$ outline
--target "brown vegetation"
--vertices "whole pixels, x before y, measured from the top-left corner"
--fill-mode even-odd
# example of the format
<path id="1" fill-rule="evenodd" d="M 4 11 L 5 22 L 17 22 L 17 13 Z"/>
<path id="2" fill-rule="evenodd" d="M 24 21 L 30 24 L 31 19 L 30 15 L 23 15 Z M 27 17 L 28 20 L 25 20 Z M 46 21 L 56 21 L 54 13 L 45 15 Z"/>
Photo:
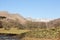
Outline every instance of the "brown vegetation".
<path id="1" fill-rule="evenodd" d="M 2 27 L 8 30 L 11 28 L 12 28 L 24 29 L 31 30 L 31 32 L 25 33 L 24 34 L 22 37 L 24 36 L 27 36 L 22 39 L 24 40 L 58 40 L 56 39 L 49 39 L 48 38 L 48 37 L 51 38 L 49 37 L 53 38 L 54 37 L 55 38 L 56 35 L 58 35 L 58 37 L 56 37 L 60 39 L 60 18 L 58 19 L 53 20 L 49 22 L 36 22 L 28 21 L 24 18 L 23 17 L 16 14 L 10 14 L 7 12 L 0 12 L 0 28 L 2 28 Z M 48 39 L 45 39 L 44 39 L 46 37 Z M 40 38 L 44 38 L 42 39 Z M 25 35 L 25 34 L 26 34 L 27 35 Z M 32 37 L 32 38 L 31 39 L 31 37 Z"/>

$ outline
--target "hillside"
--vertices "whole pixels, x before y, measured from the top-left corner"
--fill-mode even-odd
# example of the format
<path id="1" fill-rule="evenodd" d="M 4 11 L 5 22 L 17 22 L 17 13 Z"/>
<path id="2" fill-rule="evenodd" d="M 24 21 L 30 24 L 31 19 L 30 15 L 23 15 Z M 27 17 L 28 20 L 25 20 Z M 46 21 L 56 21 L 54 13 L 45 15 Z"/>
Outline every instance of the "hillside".
<path id="1" fill-rule="evenodd" d="M 24 24 L 26 20 L 25 21 L 25 17 L 24 19 L 21 15 L 17 14 L 11 14 L 8 12 L 4 11 L 0 11 L 0 16 L 2 16 L 6 17 L 7 21 L 8 20 L 12 19 L 10 20 L 16 20 L 22 24 Z"/>
<path id="2" fill-rule="evenodd" d="M 0 11 L 0 19 L 1 19 L 1 17 L 6 17 L 4 19 L 2 19 L 3 24 L 4 22 L 7 23 L 8 25 L 20 25 L 20 26 L 23 26 L 24 29 L 33 29 L 33 28 L 52 28 L 52 27 L 57 27 L 60 26 L 60 18 L 57 19 L 41 19 L 39 18 L 39 19 L 33 19 L 33 18 L 24 18 L 24 17 L 18 14 L 12 14 L 6 11 Z M 6 24 L 4 24 L 5 26 Z M 8 22 L 8 23 L 7 22 Z M 22 28 L 22 27 L 21 28 Z"/>
<path id="3" fill-rule="evenodd" d="M 17 35 L 18 37 L 22 37 L 22 38 L 19 38 L 23 40 L 55 40 L 56 39 L 57 40 L 57 38 L 60 39 L 60 18 L 57 19 L 41 19 L 39 18 L 39 19 L 33 19 L 33 18 L 32 19 L 31 18 L 25 18 L 18 14 L 11 14 L 11 13 L 5 11 L 0 11 L 0 28 L 3 28 L 3 29 L 0 29 L 0 30 L 3 30 L 3 31 L 0 32 L 6 33 L 7 32 L 7 33 L 16 33 L 17 34 L 18 33 L 18 34 L 24 32 L 23 34 L 20 35 Z M 28 31 L 29 30 L 29 32 L 25 32 L 26 29 Z M 13 28 L 16 28 L 16 29 L 13 29 Z M 18 32 L 20 30 L 21 32 Z M 4 28 L 5 30 L 3 30 Z M 8 32 L 8 30 L 10 31 Z M 18 29 L 18 30 L 15 30 Z M 10 29 L 12 29 L 10 30 Z M 12 30 L 13 30 L 13 31 Z M 4 31 L 4 32 L 3 31 Z M 23 36 L 22 36 L 23 35 Z"/>

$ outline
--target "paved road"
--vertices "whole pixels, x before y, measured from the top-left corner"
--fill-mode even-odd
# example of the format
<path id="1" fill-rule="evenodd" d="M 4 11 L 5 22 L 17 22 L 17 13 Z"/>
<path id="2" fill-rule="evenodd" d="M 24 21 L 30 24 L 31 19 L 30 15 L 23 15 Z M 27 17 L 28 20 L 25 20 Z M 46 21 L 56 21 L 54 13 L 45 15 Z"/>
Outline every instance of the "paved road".
<path id="1" fill-rule="evenodd" d="M 0 40 L 20 40 L 20 39 L 15 37 L 7 36 L 0 35 Z"/>

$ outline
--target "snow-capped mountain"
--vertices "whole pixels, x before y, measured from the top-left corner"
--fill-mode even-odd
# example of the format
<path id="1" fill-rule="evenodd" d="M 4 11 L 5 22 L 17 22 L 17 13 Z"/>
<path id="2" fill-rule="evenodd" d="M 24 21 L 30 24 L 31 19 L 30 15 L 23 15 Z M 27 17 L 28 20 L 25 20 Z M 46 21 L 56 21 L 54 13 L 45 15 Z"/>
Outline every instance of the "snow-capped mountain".
<path id="1" fill-rule="evenodd" d="M 32 19 L 34 18 L 25 18 L 28 20 L 34 22 L 48 22 L 52 20 L 54 19 L 50 19 L 40 18 Z"/>

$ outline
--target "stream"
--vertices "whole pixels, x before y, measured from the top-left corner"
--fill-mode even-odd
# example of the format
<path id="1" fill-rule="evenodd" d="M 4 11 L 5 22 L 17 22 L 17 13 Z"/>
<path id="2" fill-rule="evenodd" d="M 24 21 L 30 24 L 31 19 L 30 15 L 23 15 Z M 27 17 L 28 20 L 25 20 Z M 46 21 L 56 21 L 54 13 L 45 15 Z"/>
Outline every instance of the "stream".
<path id="1" fill-rule="evenodd" d="M 21 40 L 19 38 L 15 37 L 8 36 L 2 35 L 0 35 L 0 40 Z"/>

